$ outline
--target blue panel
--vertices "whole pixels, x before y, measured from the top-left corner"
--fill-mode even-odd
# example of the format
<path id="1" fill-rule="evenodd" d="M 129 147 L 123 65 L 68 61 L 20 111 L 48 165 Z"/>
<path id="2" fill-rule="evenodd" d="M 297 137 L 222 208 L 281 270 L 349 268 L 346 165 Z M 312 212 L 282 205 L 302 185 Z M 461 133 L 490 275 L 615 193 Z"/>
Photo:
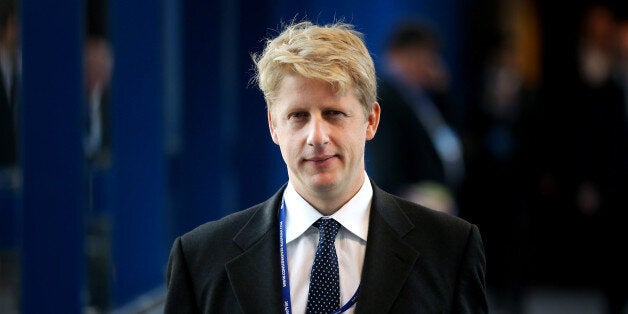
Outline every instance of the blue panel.
<path id="1" fill-rule="evenodd" d="M 117 306 L 127 303 L 143 293 L 163 284 L 167 257 L 165 227 L 165 168 L 163 122 L 163 2 L 150 0 L 138 1 L 114 0 L 112 4 L 112 33 L 115 62 L 112 91 L 112 130 L 112 179 L 114 199 L 112 203 L 113 222 L 112 237 L 114 276 L 112 283 L 113 305 Z"/>
<path id="2" fill-rule="evenodd" d="M 67 0 L 62 4 L 54 0 L 27 1 L 22 1 L 23 87 L 21 92 L 23 121 L 22 138 L 23 191 L 22 232 L 22 313 L 81 313 L 83 304 L 82 297 L 84 262 L 83 248 L 84 230 L 82 201 L 83 173 L 82 140 L 82 98 L 81 61 L 83 0 Z"/>
<path id="3" fill-rule="evenodd" d="M 179 235 L 205 221 L 219 217 L 222 191 L 220 173 L 223 166 L 220 120 L 222 106 L 219 101 L 221 82 L 219 77 L 220 65 L 220 32 L 219 1 L 192 0 L 182 3 L 183 21 L 183 93 L 183 146 L 180 155 L 171 166 L 171 184 L 174 202 L 172 217 L 175 224 L 174 235 Z"/>
<path id="4" fill-rule="evenodd" d="M 262 1 L 246 2 L 242 5 L 239 1 L 224 0 L 217 1 L 186 1 L 183 5 L 183 63 L 184 119 L 182 150 L 171 163 L 170 182 L 172 190 L 174 208 L 171 212 L 173 235 L 179 235 L 206 221 L 215 219 L 265 199 L 285 180 L 285 170 L 282 165 L 279 171 L 274 171 L 269 159 L 282 160 L 268 134 L 265 105 L 261 92 L 254 85 L 248 86 L 253 72 L 250 53 L 260 51 L 263 46 L 262 38 L 269 36 L 269 29 L 276 28 L 279 20 L 268 18 L 273 7 Z"/>
<path id="5" fill-rule="evenodd" d="M 240 91 L 240 113 L 237 120 L 239 124 L 238 145 L 235 153 L 238 172 L 238 185 L 241 196 L 240 205 L 237 209 L 241 209 L 263 201 L 275 192 L 287 179 L 286 170 L 277 146 L 272 142 L 268 128 L 265 102 L 262 93 L 256 84 L 250 84 L 254 66 L 250 56 L 251 53 L 261 53 L 265 43 L 264 38 L 276 36 L 280 20 L 272 16 L 274 10 L 278 10 L 279 8 L 264 2 L 249 1 L 241 4 L 241 19 L 248 22 L 241 25 L 238 33 L 241 48 L 239 52 L 238 60 L 241 69 L 236 88 Z M 297 7 L 298 1 L 286 1 L 285 6 Z M 295 16 L 292 15 L 283 19 L 284 23 Z"/>

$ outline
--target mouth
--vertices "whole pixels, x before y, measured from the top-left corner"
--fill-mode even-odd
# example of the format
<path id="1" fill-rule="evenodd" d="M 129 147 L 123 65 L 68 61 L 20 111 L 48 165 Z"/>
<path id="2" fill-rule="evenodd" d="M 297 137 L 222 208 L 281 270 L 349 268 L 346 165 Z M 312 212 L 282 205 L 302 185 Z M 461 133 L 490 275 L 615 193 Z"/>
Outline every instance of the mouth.
<path id="1" fill-rule="evenodd" d="M 338 157 L 335 155 L 326 155 L 324 156 L 319 156 L 308 158 L 305 159 L 306 162 L 311 162 L 317 164 L 323 164 L 327 162 L 333 160 L 331 159 Z"/>

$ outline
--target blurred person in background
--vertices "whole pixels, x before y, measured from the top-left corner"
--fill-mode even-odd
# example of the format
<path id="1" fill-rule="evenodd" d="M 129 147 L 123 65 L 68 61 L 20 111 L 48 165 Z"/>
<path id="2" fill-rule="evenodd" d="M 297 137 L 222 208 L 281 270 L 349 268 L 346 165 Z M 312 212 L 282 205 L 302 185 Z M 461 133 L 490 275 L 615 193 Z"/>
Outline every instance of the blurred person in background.
<path id="1" fill-rule="evenodd" d="M 616 308 L 616 294 L 625 294 L 626 289 L 616 285 L 618 278 L 625 278 L 626 264 L 621 265 L 617 250 L 611 249 L 609 245 L 624 237 L 619 230 L 626 229 L 616 221 L 626 212 L 625 191 L 620 188 L 625 185 L 625 155 L 625 140 L 622 129 L 625 122 L 625 105 L 623 92 L 613 73 L 620 66 L 617 62 L 617 22 L 613 12 L 607 5 L 595 4 L 586 7 L 582 12 L 577 40 L 574 68 L 564 76 L 563 104 L 554 104 L 557 113 L 552 119 L 560 119 L 564 126 L 556 131 L 558 141 L 552 151 L 557 157 L 553 170 L 555 175 L 557 206 L 551 209 L 559 213 L 554 224 L 559 225 L 561 232 L 548 234 L 555 243 L 546 249 L 549 253 L 544 262 L 555 261 L 548 273 L 564 285 L 605 291 L 610 308 Z"/>
<path id="2" fill-rule="evenodd" d="M 596 283 L 597 272 L 605 267 L 605 263 L 599 264 L 599 250 L 603 248 L 601 235 L 607 227 L 605 217 L 615 211 L 621 210 L 614 201 L 613 192 L 619 168 L 617 156 L 620 142 L 617 131 L 623 120 L 623 97 L 621 89 L 613 78 L 613 70 L 616 66 L 616 24 L 614 15 L 607 6 L 596 5 L 587 8 L 582 20 L 582 29 L 578 51 L 578 78 L 573 94 L 572 109 L 574 116 L 568 129 L 569 158 L 565 158 L 566 164 L 569 168 L 562 172 L 565 178 L 568 199 L 565 205 L 572 210 L 578 241 L 574 242 L 575 257 L 581 255 L 582 250 L 589 251 L 585 258 L 591 268 L 588 278 L 584 278 L 585 282 Z"/>
<path id="3" fill-rule="evenodd" d="M 447 101 L 449 82 L 448 72 L 441 54 L 441 43 L 436 31 L 426 24 L 418 21 L 401 22 L 393 31 L 388 41 L 386 49 L 383 74 L 379 78 L 379 99 L 384 112 L 381 119 L 381 130 L 376 138 L 367 144 L 367 161 L 373 177 L 383 188 L 411 201 L 451 214 L 458 214 L 457 193 L 464 176 L 464 166 L 462 145 L 455 126 L 453 113 Z"/>
<path id="4" fill-rule="evenodd" d="M 19 156 L 19 89 L 21 73 L 21 62 L 20 35 L 17 6 L 15 0 L 0 0 L 0 313 L 13 313 L 19 307 L 20 283 L 18 239 L 16 235 L 19 209 L 17 198 L 21 184 L 21 176 Z"/>
<path id="5" fill-rule="evenodd" d="M 624 14 L 617 23 L 617 60 L 614 73 L 616 82 L 623 93 L 623 103 L 617 111 L 617 124 L 613 133 L 614 149 L 611 166 L 614 167 L 610 185 L 610 201 L 612 208 L 602 217 L 606 220 L 604 234 L 604 245 L 621 241 L 628 238 L 628 233 L 625 227 L 625 222 L 628 218 L 628 199 L 625 194 L 628 189 L 628 12 L 624 12 Z M 608 297 L 608 303 L 609 313 L 624 313 L 628 306 L 628 291 L 625 287 L 625 283 L 628 282 L 628 258 L 623 250 L 609 250 L 604 258 L 608 261 L 604 281 L 604 288 Z"/>
<path id="6" fill-rule="evenodd" d="M 0 2 L 0 123 L 0 184 L 11 186 L 15 185 L 15 169 L 18 165 L 18 114 L 19 110 L 18 99 L 19 80 L 21 68 L 19 32 L 19 26 L 16 8 L 16 4 L 14 0 L 4 0 Z"/>
<path id="7" fill-rule="evenodd" d="M 111 273 L 110 221 L 105 209 L 95 203 L 94 199 L 100 198 L 94 186 L 101 183 L 97 180 L 102 180 L 102 172 L 107 170 L 110 163 L 109 122 L 109 92 L 113 63 L 112 51 L 108 40 L 102 36 L 91 34 L 85 39 L 84 48 L 84 74 L 86 103 L 85 114 L 85 127 L 83 142 L 84 154 L 89 166 L 87 173 L 88 177 L 87 220 L 87 238 L 86 251 L 88 259 L 88 302 L 91 307 L 99 311 L 106 311 L 109 306 L 109 289 Z"/>
<path id="8" fill-rule="evenodd" d="M 497 37 L 486 60 L 482 79 L 479 83 L 481 92 L 473 110 L 469 109 L 469 121 L 467 127 L 467 174 L 464 187 L 464 210 L 462 216 L 483 226 L 482 233 L 486 246 L 487 257 L 491 262 L 492 267 L 487 274 L 487 282 L 490 298 L 497 313 L 518 313 L 522 311 L 521 303 L 525 285 L 525 275 L 529 226 L 527 209 L 524 201 L 527 183 L 531 181 L 529 164 L 531 121 L 535 105 L 534 90 L 524 82 L 522 71 L 517 59 L 517 49 L 510 34 L 502 34 Z"/>
<path id="9" fill-rule="evenodd" d="M 86 217 L 86 233 L 87 283 L 86 300 L 90 311 L 101 313 L 109 311 L 111 304 L 111 288 L 113 281 L 113 272 L 111 246 L 112 226 L 110 210 L 103 201 L 107 196 L 101 187 L 107 182 L 107 174 L 111 167 L 110 136 L 110 91 L 114 64 L 112 47 L 108 35 L 108 0 L 86 0 L 85 7 L 86 13 L 85 28 L 85 36 L 83 50 L 84 110 L 83 153 L 88 166 L 86 170 L 87 178 Z"/>
<path id="10" fill-rule="evenodd" d="M 109 157 L 109 108 L 108 97 L 113 65 L 113 60 L 111 48 L 109 42 L 106 38 L 95 35 L 91 35 L 86 39 L 84 51 L 85 71 L 85 79 L 87 99 L 86 118 L 86 128 L 84 144 L 85 155 L 90 161 L 102 164 L 106 163 Z"/>
<path id="11" fill-rule="evenodd" d="M 85 114 L 84 153 L 91 166 L 105 167 L 109 164 L 110 154 L 110 90 L 112 73 L 114 64 L 112 47 L 108 38 L 108 0 L 86 0 L 86 36 L 83 50 L 84 56 L 84 76 L 86 105 Z"/>

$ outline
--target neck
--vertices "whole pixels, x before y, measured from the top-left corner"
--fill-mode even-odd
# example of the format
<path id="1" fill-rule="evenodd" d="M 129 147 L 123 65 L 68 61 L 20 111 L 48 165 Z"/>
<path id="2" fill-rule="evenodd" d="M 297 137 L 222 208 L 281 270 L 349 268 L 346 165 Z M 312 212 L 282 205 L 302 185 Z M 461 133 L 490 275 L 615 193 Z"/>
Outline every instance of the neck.
<path id="1" fill-rule="evenodd" d="M 318 211 L 325 216 L 330 216 L 336 212 L 354 196 L 345 199 L 344 198 L 340 200 L 338 199 L 323 200 L 319 198 L 314 198 L 304 197 L 304 199 L 314 207 Z"/>
<path id="2" fill-rule="evenodd" d="M 345 191 L 338 188 L 330 190 L 323 190 L 323 191 L 307 189 L 308 188 L 302 189 L 298 185 L 294 185 L 295 190 L 311 205 L 324 216 L 329 216 L 335 213 L 358 193 L 364 183 L 365 177 L 363 173 L 360 176 L 361 179 L 356 180 L 353 186 Z"/>

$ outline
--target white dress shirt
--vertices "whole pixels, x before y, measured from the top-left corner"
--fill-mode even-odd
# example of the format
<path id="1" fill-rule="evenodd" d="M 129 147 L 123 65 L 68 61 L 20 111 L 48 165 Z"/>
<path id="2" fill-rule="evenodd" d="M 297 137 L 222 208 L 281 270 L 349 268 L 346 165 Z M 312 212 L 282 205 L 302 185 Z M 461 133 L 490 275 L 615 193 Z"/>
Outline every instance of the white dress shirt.
<path id="1" fill-rule="evenodd" d="M 284 194 L 286 209 L 286 236 L 291 302 L 293 313 L 305 313 L 309 287 L 309 278 L 318 242 L 319 230 L 311 225 L 324 216 L 301 197 L 289 181 Z M 370 182 L 365 172 L 365 179 L 359 192 L 334 214 L 330 216 L 342 225 L 336 237 L 335 244 L 339 267 L 340 295 L 340 306 L 346 304 L 351 298 L 359 287 L 365 253 L 370 209 L 373 192 Z M 354 306 L 344 313 L 354 313 Z"/>

